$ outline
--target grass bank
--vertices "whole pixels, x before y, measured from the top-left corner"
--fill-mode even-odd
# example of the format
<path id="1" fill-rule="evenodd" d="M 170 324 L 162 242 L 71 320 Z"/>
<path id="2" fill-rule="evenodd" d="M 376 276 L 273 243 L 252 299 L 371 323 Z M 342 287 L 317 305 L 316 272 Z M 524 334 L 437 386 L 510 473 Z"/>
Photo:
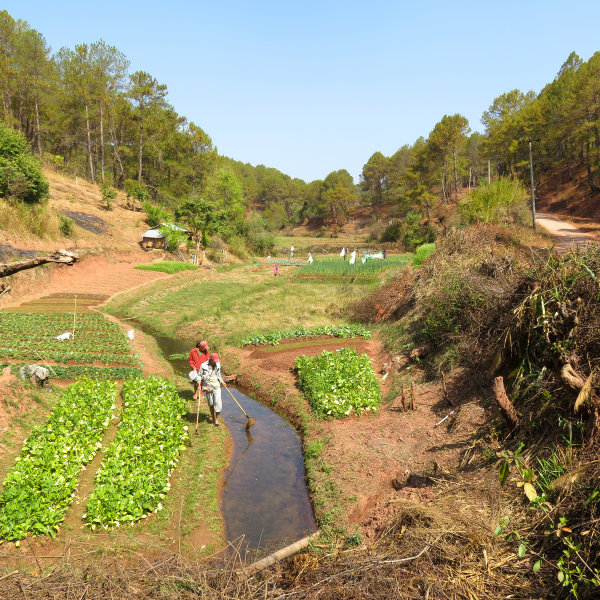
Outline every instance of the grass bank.
<path id="1" fill-rule="evenodd" d="M 346 282 L 329 279 L 323 282 L 318 280 L 300 281 L 293 280 L 286 270 L 280 277 L 273 277 L 268 268 L 252 266 L 221 274 L 217 277 L 209 280 L 193 275 L 189 277 L 179 276 L 118 296 L 104 308 L 107 312 L 129 318 L 134 318 L 160 335 L 186 337 L 191 340 L 200 337 L 210 338 L 212 347 L 237 346 L 242 339 L 252 334 L 265 333 L 278 329 L 312 328 L 341 324 L 346 321 L 342 313 L 347 304 L 357 300 L 374 287 L 375 283 L 358 286 Z"/>

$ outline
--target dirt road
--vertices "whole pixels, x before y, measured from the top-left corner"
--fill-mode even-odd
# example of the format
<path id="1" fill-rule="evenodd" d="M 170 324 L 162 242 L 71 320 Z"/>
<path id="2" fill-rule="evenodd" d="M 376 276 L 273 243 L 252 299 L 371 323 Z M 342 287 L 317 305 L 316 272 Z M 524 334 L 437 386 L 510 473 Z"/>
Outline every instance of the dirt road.
<path id="1" fill-rule="evenodd" d="M 536 213 L 536 219 L 537 225 L 545 229 L 556 238 L 557 242 L 556 246 L 559 251 L 565 252 L 579 246 L 585 246 L 594 243 L 600 242 L 600 236 L 597 228 L 595 232 L 592 227 L 586 227 L 586 230 L 579 226 L 562 218 L 546 213 Z"/>

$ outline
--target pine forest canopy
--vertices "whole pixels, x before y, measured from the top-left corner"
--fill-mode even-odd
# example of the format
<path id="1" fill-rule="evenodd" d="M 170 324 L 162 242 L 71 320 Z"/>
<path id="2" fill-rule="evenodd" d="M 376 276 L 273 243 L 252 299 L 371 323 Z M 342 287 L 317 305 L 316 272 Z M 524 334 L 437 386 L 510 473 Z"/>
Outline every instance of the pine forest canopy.
<path id="1" fill-rule="evenodd" d="M 562 162 L 569 166 L 584 165 L 592 191 L 600 191 L 596 178 L 600 163 L 599 96 L 600 90 L 600 52 L 585 62 L 572 52 L 555 77 L 539 94 L 512 90 L 496 98 L 482 116 L 484 133 L 472 132 L 467 119 L 460 114 L 444 115 L 429 134 L 388 157 L 377 151 L 366 162 L 357 185 L 345 169 L 308 183 L 262 165 L 252 166 L 220 155 L 207 132 L 178 114 L 168 101 L 168 87 L 144 71 L 129 72 L 129 61 L 120 51 L 101 40 L 52 53 L 41 33 L 0 10 L 0 73 L 4 123 L 22 134 L 33 151 L 48 164 L 97 183 L 140 192 L 133 195 L 142 203 L 148 194 L 182 216 L 189 213 L 195 202 L 209 204 L 216 224 L 228 219 L 230 225 L 216 228 L 224 235 L 247 235 L 249 228 L 274 230 L 313 218 L 335 226 L 345 223 L 351 210 L 361 205 L 376 209 L 385 202 L 398 218 L 419 222 L 419 215 L 429 220 L 432 211 L 459 197 L 459 190 L 473 187 L 488 177 L 488 167 L 494 175 L 525 178 L 528 166 L 528 146 L 521 141 L 532 138 L 541 140 L 534 148 L 537 170 Z M 236 200 L 224 212 L 222 199 L 229 194 Z M 257 214 L 251 222 L 240 217 L 253 209 Z M 11 196 L 11 189 L 3 186 L 0 195 Z M 43 184 L 36 193 L 44 195 Z"/>

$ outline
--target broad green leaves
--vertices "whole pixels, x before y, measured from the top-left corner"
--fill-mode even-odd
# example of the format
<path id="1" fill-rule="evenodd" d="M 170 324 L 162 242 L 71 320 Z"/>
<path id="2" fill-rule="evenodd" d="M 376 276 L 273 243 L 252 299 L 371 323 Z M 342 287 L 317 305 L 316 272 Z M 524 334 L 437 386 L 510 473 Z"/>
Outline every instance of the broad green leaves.
<path id="1" fill-rule="evenodd" d="M 302 328 L 295 330 L 277 330 L 265 335 L 255 335 L 242 340 L 241 346 L 252 345 L 278 345 L 281 340 L 327 336 L 342 338 L 362 337 L 364 339 L 370 339 L 372 333 L 362 325 L 341 325 L 339 326 L 327 326 L 311 329 L 306 329 Z"/>
<path id="2" fill-rule="evenodd" d="M 122 390 L 123 404 L 122 418 L 114 440 L 110 445 L 96 477 L 94 490 L 88 502 L 85 518 L 91 529 L 116 527 L 121 524 L 138 521 L 151 512 L 162 509 L 161 501 L 170 488 L 169 477 L 177 462 L 179 454 L 185 447 L 188 432 L 180 416 L 185 413 L 184 400 L 179 397 L 174 384 L 170 381 L 158 378 L 132 380 L 125 383 Z"/>
<path id="3" fill-rule="evenodd" d="M 30 534 L 45 534 L 54 536 L 65 516 L 65 512 L 72 502 L 80 471 L 94 456 L 99 446 L 102 433 L 108 426 L 116 397 L 116 383 L 82 380 L 68 387 L 54 407 L 46 423 L 35 429 L 26 441 L 14 467 L 5 478 L 0 499 L 0 539 L 17 542 Z"/>
<path id="4" fill-rule="evenodd" d="M 344 348 L 336 352 L 323 351 L 321 355 L 313 357 L 301 356 L 295 359 L 295 366 L 298 371 L 298 383 L 308 399 L 315 414 L 322 418 L 340 418 L 354 413 L 359 415 L 366 411 L 377 411 L 381 398 L 381 391 L 367 354 L 358 355 L 356 349 Z"/>

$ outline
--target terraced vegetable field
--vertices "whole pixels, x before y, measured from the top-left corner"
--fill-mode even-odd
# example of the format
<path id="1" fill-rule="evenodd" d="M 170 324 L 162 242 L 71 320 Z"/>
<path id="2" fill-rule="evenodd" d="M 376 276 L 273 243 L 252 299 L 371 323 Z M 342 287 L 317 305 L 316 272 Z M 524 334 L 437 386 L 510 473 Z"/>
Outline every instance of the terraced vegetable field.
<path id="1" fill-rule="evenodd" d="M 54 537 L 72 501 L 80 472 L 92 459 L 101 444 L 101 438 L 110 421 L 112 412 L 116 407 L 115 403 L 117 390 L 114 382 L 82 380 L 68 387 L 55 405 L 46 423 L 33 430 L 25 442 L 14 467 L 5 478 L 0 496 L 0 539 L 18 542 L 29 534 L 39 535 L 44 534 Z"/>
<path id="2" fill-rule="evenodd" d="M 184 400 L 178 396 L 174 382 L 159 378 L 149 378 L 125 382 L 122 389 L 123 409 L 116 436 L 109 447 L 96 477 L 94 491 L 88 502 L 85 518 L 92 530 L 101 527 L 108 528 L 138 521 L 151 512 L 162 508 L 161 502 L 170 488 L 169 478 L 188 437 L 187 428 L 181 418 L 185 411 Z"/>
<path id="3" fill-rule="evenodd" d="M 115 382 L 84 379 L 72 384 L 64 391 L 44 424 L 34 429 L 25 442 L 13 468 L 5 478 L 0 496 L 0 541 L 13 541 L 16 545 L 28 535 L 48 535 L 55 537 L 73 500 L 81 472 L 103 446 L 102 439 L 116 408 L 117 386 Z M 182 417 L 185 413 L 185 402 L 178 394 L 173 381 L 155 377 L 146 379 L 138 378 L 124 383 L 122 391 L 123 405 L 115 438 L 109 445 L 94 482 L 94 488 L 83 517 L 90 529 L 109 528 L 137 521 L 162 508 L 161 503 L 170 489 L 169 479 L 188 440 L 187 427 Z"/>
<path id="4" fill-rule="evenodd" d="M 74 322 L 73 314 L 48 313 L 4 312 L 0 312 L 0 359 L 13 363 L 45 363 L 66 365 L 58 376 L 58 368 L 54 368 L 52 375 L 67 378 L 82 376 L 98 376 L 102 378 L 135 376 L 139 375 L 140 358 L 131 352 L 130 341 L 121 329 L 102 315 L 94 313 L 77 314 Z M 68 332 L 76 336 L 71 339 L 60 340 L 56 337 Z M 98 371 L 104 367 L 110 367 L 110 371 Z"/>

